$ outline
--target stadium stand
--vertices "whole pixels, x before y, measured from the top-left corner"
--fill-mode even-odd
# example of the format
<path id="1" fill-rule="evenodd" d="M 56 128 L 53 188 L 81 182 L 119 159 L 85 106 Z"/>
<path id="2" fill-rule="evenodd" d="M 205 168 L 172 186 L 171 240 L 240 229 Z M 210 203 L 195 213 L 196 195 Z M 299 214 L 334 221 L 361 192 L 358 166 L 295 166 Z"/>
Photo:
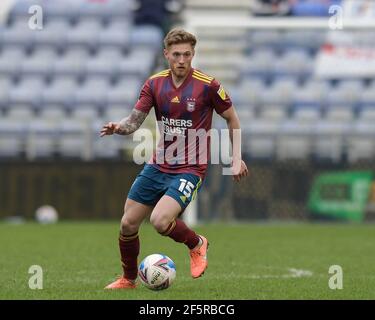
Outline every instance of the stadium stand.
<path id="1" fill-rule="evenodd" d="M 107 154 L 119 156 L 124 144 L 113 143 L 112 151 L 99 150 L 105 146 L 97 139 L 91 137 L 98 128 L 97 122 L 102 124 L 107 120 L 118 120 L 125 116 L 129 109 L 134 103 L 142 83 L 152 72 L 161 51 L 163 32 L 161 27 L 139 21 L 135 25 L 132 1 L 114 0 L 98 1 L 78 0 L 57 0 L 53 1 L 33 0 L 20 0 L 14 2 L 4 23 L 0 29 L 0 99 L 1 125 L 0 158 L 26 156 L 28 160 L 52 157 L 92 159 L 97 155 Z M 29 8 L 39 4 L 43 10 L 43 30 L 32 30 L 29 26 Z M 19 129 L 12 129 L 9 124 L 23 122 Z"/>
<path id="2" fill-rule="evenodd" d="M 94 134 L 105 121 L 119 119 L 126 115 L 134 103 L 142 83 L 160 63 L 164 24 L 158 19 L 147 21 L 148 12 L 133 11 L 132 1 L 114 0 L 99 1 L 69 0 L 42 1 L 20 0 L 15 2 L 0 30 L 0 93 L 1 131 L 0 157 L 18 157 L 24 153 L 29 159 L 48 156 L 77 157 L 88 160 L 96 157 L 117 156 L 132 143 L 126 139 L 108 142 L 108 153 L 100 149 L 105 146 Z M 370 77 L 339 77 L 323 78 L 316 75 L 316 67 L 323 48 L 334 39 L 328 28 L 311 28 L 303 30 L 294 28 L 240 28 L 221 26 L 213 28 L 197 28 L 199 54 L 195 59 L 195 66 L 220 79 L 231 96 L 240 116 L 244 134 L 244 152 L 250 157 L 260 159 L 312 158 L 338 161 L 372 156 L 374 133 L 370 125 L 375 119 L 375 81 Z M 212 1 L 187 0 L 182 16 L 189 27 L 189 19 L 196 20 L 208 13 L 220 18 L 225 14 L 236 19 L 256 13 L 246 0 L 215 1 L 213 13 Z M 289 2 L 288 14 L 292 16 L 323 16 L 329 5 L 342 3 L 338 0 L 317 1 L 301 0 Z M 44 11 L 44 30 L 33 31 L 28 28 L 29 6 L 40 4 Z M 353 38 L 374 47 L 373 31 L 366 29 L 335 37 L 337 43 L 349 43 Z M 65 126 L 69 121 L 83 125 L 87 132 L 76 132 L 72 126 Z M 28 122 L 12 134 L 8 123 Z M 224 126 L 214 118 L 216 127 Z M 147 7 L 147 0 L 142 5 Z"/>

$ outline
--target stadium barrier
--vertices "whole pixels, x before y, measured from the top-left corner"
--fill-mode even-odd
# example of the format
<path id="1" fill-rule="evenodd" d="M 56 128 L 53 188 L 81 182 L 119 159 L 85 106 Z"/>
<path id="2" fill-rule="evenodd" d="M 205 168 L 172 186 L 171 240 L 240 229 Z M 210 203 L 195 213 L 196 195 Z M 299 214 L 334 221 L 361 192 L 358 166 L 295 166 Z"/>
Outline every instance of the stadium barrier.
<path id="1" fill-rule="evenodd" d="M 12 162 L 0 162 L 0 217 L 21 216 L 27 219 L 33 219 L 36 209 L 43 205 L 51 205 L 56 208 L 61 219 L 119 219 L 122 215 L 124 201 L 134 179 L 142 167 L 130 162 L 119 161 L 95 162 L 66 161 L 62 162 Z M 221 175 L 222 166 L 218 165 L 211 165 L 196 201 L 198 220 L 205 222 L 220 220 L 228 221 L 261 220 L 296 220 L 305 221 L 320 218 L 330 218 L 323 215 L 312 215 L 308 206 L 308 202 L 315 178 L 323 173 L 337 172 L 364 171 L 375 172 L 375 164 L 371 162 L 361 162 L 337 166 L 327 165 L 317 165 L 311 162 L 291 161 L 268 163 L 250 163 L 250 177 L 237 184 L 232 182 L 232 177 Z M 372 220 L 375 216 L 375 183 L 372 184 L 363 219 Z"/>

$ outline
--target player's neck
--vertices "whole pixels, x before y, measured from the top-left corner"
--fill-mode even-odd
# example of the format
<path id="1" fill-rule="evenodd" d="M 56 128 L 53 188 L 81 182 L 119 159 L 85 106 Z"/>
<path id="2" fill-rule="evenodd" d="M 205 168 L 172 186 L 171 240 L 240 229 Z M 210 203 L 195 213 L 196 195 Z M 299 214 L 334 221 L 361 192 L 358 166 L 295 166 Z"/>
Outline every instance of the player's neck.
<path id="1" fill-rule="evenodd" d="M 171 73 L 172 77 L 172 80 L 175 87 L 178 88 L 181 86 L 189 75 L 191 70 L 191 67 L 188 72 L 187 72 L 185 76 L 181 77 L 176 76 L 173 72 Z"/>

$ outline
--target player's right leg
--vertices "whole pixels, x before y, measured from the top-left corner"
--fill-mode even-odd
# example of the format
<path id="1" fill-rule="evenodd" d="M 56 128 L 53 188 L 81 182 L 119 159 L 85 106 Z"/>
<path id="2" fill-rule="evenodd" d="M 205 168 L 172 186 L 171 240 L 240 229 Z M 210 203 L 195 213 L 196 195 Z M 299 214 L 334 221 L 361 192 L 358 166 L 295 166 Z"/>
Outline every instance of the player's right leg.
<path id="1" fill-rule="evenodd" d="M 142 222 L 147 216 L 151 214 L 153 207 L 148 205 L 143 204 L 128 198 L 126 201 L 124 208 L 124 214 L 121 220 L 119 243 L 120 252 L 123 271 L 123 275 L 115 281 L 107 286 L 106 289 L 122 289 L 135 288 L 135 281 L 137 277 L 138 266 L 137 259 L 140 248 L 138 233 L 139 228 Z"/>

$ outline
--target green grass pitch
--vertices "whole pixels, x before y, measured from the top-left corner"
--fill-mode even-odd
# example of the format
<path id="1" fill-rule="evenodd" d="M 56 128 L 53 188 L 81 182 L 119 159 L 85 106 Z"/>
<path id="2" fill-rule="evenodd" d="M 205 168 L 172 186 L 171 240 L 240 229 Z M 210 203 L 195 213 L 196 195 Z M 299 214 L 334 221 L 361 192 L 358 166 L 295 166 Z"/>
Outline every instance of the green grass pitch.
<path id="1" fill-rule="evenodd" d="M 158 234 L 149 224 L 144 224 L 141 229 L 141 250 L 140 259 L 151 253 L 164 253 L 175 261 L 177 269 L 177 278 L 169 289 L 157 292 L 152 291 L 140 285 L 134 290 L 106 291 L 102 288 L 121 273 L 117 241 L 118 233 L 118 223 L 110 222 L 61 222 L 55 225 L 40 225 L 29 223 L 20 225 L 0 224 L 0 300 L 9 299 L 128 299 L 146 300 L 159 299 L 357 299 L 375 299 L 375 225 L 327 224 L 209 224 L 195 227 L 196 231 L 207 236 L 210 242 L 210 249 L 208 253 L 209 266 L 204 276 L 198 279 L 191 279 L 189 271 L 189 255 L 186 247 Z M 28 285 L 29 279 L 32 275 L 28 272 L 30 265 L 40 265 L 43 270 L 43 290 L 31 290 Z M 340 265 L 343 270 L 343 290 L 333 290 L 328 287 L 328 280 L 333 275 L 328 272 L 330 265 Z"/>

